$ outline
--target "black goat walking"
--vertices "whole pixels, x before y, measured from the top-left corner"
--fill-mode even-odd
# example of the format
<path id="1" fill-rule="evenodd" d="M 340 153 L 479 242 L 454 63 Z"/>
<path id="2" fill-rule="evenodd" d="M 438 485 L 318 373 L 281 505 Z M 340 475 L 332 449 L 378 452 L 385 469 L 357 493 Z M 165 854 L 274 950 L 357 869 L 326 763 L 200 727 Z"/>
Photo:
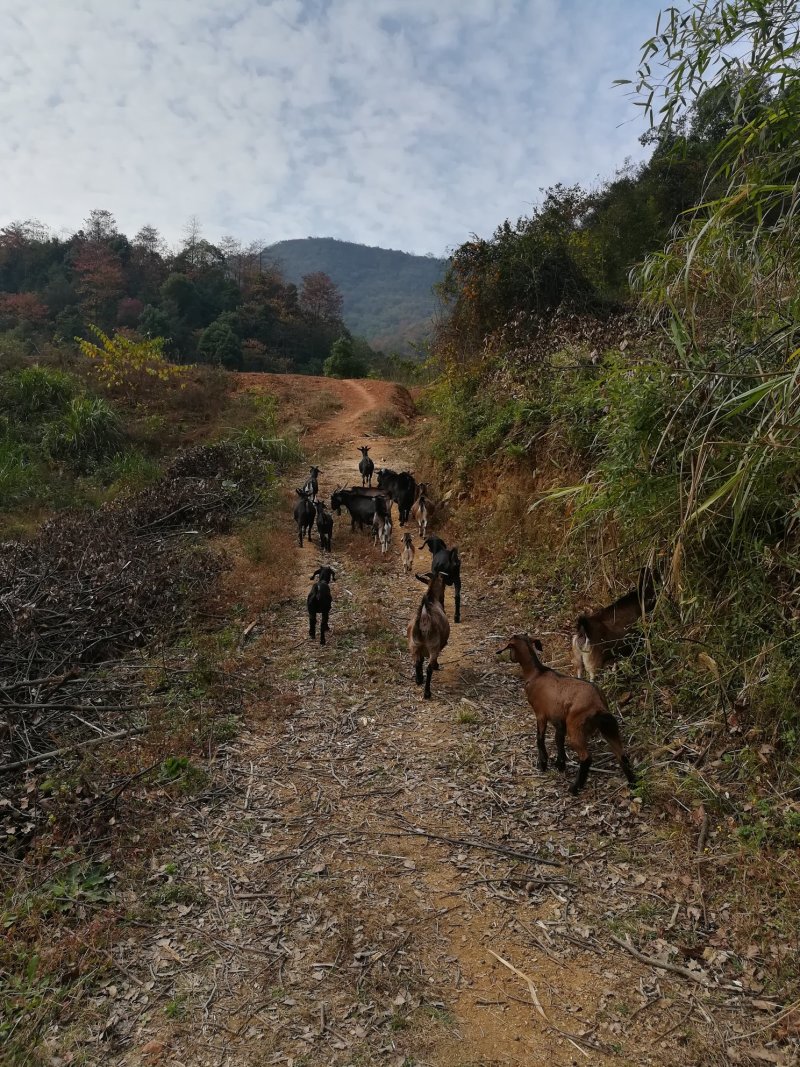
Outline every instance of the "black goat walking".
<path id="1" fill-rule="evenodd" d="M 408 472 L 398 472 L 382 467 L 378 472 L 377 479 L 377 484 L 379 488 L 385 491 L 389 499 L 397 503 L 398 507 L 400 526 L 404 525 L 407 520 L 416 496 L 416 483 L 412 475 Z"/>
<path id="2" fill-rule="evenodd" d="M 295 505 L 293 515 L 298 528 L 298 545 L 303 548 L 304 535 L 308 536 L 310 542 L 312 538 L 312 531 L 315 515 L 315 508 L 310 498 L 310 492 L 305 489 L 295 489 L 299 499 Z"/>
<path id="3" fill-rule="evenodd" d="M 313 573 L 310 579 L 312 581 L 316 580 L 307 599 L 307 607 L 309 618 L 309 636 L 315 640 L 317 615 L 321 614 L 320 635 L 320 643 L 323 647 L 326 643 L 326 634 L 329 630 L 328 620 L 332 602 L 330 582 L 336 580 L 335 571 L 330 567 L 322 566 Z"/>
<path id="4" fill-rule="evenodd" d="M 461 581 L 460 569 L 461 561 L 456 547 L 448 549 L 441 538 L 433 536 L 425 539 L 422 546 L 427 545 L 431 552 L 432 559 L 431 566 L 431 572 L 435 574 L 440 572 L 444 574 L 445 585 L 454 587 L 455 601 L 454 623 L 460 623 Z"/>
<path id="5" fill-rule="evenodd" d="M 372 486 L 372 479 L 374 471 L 374 462 L 369 456 L 369 446 L 360 446 L 359 449 L 362 455 L 362 459 L 359 462 L 358 468 L 362 478 L 362 486 Z"/>
<path id="6" fill-rule="evenodd" d="M 309 493 L 312 501 L 315 501 L 318 494 L 318 475 L 323 472 L 317 467 L 313 465 L 310 469 L 310 474 L 304 486 L 304 490 Z"/>
<path id="7" fill-rule="evenodd" d="M 332 551 L 333 517 L 325 511 L 325 501 L 317 500 L 313 503 L 316 510 L 316 523 L 320 539 L 320 546 L 323 551 Z"/>

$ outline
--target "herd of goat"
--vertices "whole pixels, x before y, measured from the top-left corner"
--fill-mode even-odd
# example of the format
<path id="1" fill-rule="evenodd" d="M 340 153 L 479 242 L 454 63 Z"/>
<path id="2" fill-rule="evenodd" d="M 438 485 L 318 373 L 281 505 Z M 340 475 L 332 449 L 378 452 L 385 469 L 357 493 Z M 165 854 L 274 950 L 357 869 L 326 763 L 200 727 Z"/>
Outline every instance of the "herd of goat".
<path id="1" fill-rule="evenodd" d="M 521 666 L 526 697 L 537 719 L 538 767 L 543 771 L 549 766 L 545 740 L 549 724 L 554 728 L 557 750 L 556 769 L 566 770 L 565 740 L 578 758 L 578 773 L 569 790 L 574 796 L 584 786 L 591 764 L 589 741 L 598 731 L 608 744 L 629 783 L 635 784 L 635 776 L 621 739 L 619 726 L 602 691 L 593 683 L 596 676 L 609 662 L 631 651 L 634 626 L 654 607 L 657 597 L 654 570 L 645 566 L 640 572 L 636 587 L 606 608 L 577 618 L 572 643 L 573 663 L 577 677 L 568 676 L 543 664 L 537 653 L 542 652 L 541 642 L 524 634 L 513 635 L 497 653 L 509 652 L 512 660 Z M 429 497 L 427 484 L 417 484 L 412 474 L 383 468 L 376 471 L 367 446 L 360 446 L 361 486 L 337 487 L 331 495 L 330 508 L 339 516 L 345 507 L 351 519 L 351 529 L 368 527 L 384 555 L 389 549 L 393 530 L 392 508 L 397 505 L 399 524 L 403 527 L 410 518 L 417 524 L 422 543 L 431 553 L 430 569 L 414 576 L 428 587 L 406 628 L 416 683 L 424 686 L 424 698 L 431 699 L 431 679 L 450 637 L 450 623 L 445 610 L 445 589 L 452 586 L 454 594 L 454 623 L 461 622 L 461 561 L 457 547 L 449 548 L 440 537 L 428 534 L 428 527 L 444 508 Z M 318 495 L 320 469 L 314 465 L 304 486 L 298 490 L 294 513 L 300 548 L 316 524 L 321 551 L 332 551 L 333 518 Z M 311 576 L 313 585 L 307 599 L 310 638 L 316 639 L 317 620 L 320 616 L 320 645 L 325 645 L 332 602 L 331 583 L 337 578 L 333 567 L 322 565 Z M 401 560 L 406 575 L 413 571 L 415 551 L 411 532 L 403 533 Z"/>

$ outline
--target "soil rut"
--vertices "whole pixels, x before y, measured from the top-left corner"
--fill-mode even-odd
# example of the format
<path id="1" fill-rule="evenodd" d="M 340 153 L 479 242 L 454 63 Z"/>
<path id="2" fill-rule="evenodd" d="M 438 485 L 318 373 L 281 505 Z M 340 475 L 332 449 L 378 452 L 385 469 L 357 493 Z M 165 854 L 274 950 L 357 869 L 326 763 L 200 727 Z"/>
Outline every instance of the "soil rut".
<path id="1" fill-rule="evenodd" d="M 342 517 L 336 520 L 332 564 L 337 571 L 328 647 L 309 642 L 304 604 L 311 573 L 322 559 L 317 542 L 297 550 L 293 601 L 265 611 L 237 668 L 263 679 L 267 716 L 219 752 L 215 788 L 189 805 L 171 845 L 153 866 L 152 882 L 167 902 L 123 960 L 129 976 L 97 1038 L 107 1064 L 388 1064 L 486 1065 L 605 1063 L 712 1064 L 713 1032 L 697 986 L 654 970 L 609 947 L 607 930 L 635 931 L 636 914 L 663 893 L 659 872 L 671 849 L 665 834 L 642 818 L 606 752 L 596 745 L 596 771 L 580 800 L 569 798 L 562 776 L 535 772 L 533 732 L 516 669 L 493 656 L 500 634 L 532 626 L 507 584 L 476 574 L 464 558 L 463 623 L 455 627 L 429 702 L 413 684 L 404 629 L 423 586 L 401 573 L 398 526 L 387 558 Z M 370 439 L 376 464 L 406 465 L 403 441 L 363 436 L 364 415 L 393 401 L 387 383 L 325 382 L 344 406 L 304 441 L 308 458 L 322 465 L 320 495 L 357 480 L 358 445 Z M 425 569 L 429 553 L 417 550 L 417 570 Z"/>

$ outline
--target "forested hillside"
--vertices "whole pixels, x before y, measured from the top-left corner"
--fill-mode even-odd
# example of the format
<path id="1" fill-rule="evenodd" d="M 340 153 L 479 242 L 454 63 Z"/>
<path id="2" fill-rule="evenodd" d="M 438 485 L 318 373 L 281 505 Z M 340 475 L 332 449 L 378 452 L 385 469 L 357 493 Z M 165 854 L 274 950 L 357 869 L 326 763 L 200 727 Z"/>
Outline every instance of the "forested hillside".
<path id="1" fill-rule="evenodd" d="M 257 248 L 246 248 L 230 237 L 215 245 L 203 238 L 196 223 L 190 223 L 180 247 L 171 250 L 153 227 L 145 226 L 132 239 L 120 232 L 110 211 L 94 210 L 79 230 L 65 238 L 57 236 L 35 221 L 14 222 L 0 229 L 0 353 L 22 358 L 46 345 L 71 345 L 75 337 L 89 337 L 94 326 L 109 334 L 115 330 L 141 338 L 163 338 L 166 355 L 176 363 L 212 363 L 232 369 L 320 373 L 334 341 L 347 332 L 341 318 L 341 296 L 328 278 L 318 272 L 296 284 L 286 279 L 275 265 L 266 265 Z"/>
<path id="2" fill-rule="evenodd" d="M 327 273 L 342 293 L 344 322 L 353 333 L 366 338 L 374 348 L 387 352 L 404 351 L 410 342 L 427 339 L 430 335 L 436 304 L 433 288 L 444 276 L 446 261 L 428 256 L 420 256 L 328 238 L 310 238 L 302 240 L 288 240 L 277 243 L 264 250 L 265 257 L 279 266 L 289 281 L 299 284 L 303 276 L 318 271 Z"/>

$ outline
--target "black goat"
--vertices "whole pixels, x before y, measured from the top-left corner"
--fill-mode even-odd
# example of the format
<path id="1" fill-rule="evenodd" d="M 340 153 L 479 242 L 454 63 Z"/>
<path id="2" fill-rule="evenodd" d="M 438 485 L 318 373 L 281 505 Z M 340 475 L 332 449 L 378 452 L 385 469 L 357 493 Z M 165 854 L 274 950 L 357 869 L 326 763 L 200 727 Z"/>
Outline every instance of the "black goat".
<path id="1" fill-rule="evenodd" d="M 351 517 L 351 529 L 355 529 L 356 522 L 363 531 L 365 524 L 372 527 L 377 508 L 386 507 L 386 499 L 380 495 L 373 496 L 346 489 L 337 489 L 331 496 L 331 509 L 340 515 L 342 506 L 346 507 Z"/>
<path id="2" fill-rule="evenodd" d="M 423 543 L 423 547 L 427 545 L 432 554 L 431 570 L 433 574 L 440 573 L 444 575 L 445 585 L 454 587 L 455 603 L 454 623 L 460 623 L 461 581 L 460 569 L 461 561 L 456 547 L 448 549 L 441 538 L 433 536 L 425 539 Z"/>
<path id="3" fill-rule="evenodd" d="M 332 602 L 330 582 L 336 580 L 335 571 L 330 567 L 322 566 L 313 573 L 310 580 L 317 579 L 310 592 L 307 599 L 307 606 L 309 617 L 309 635 L 313 640 L 316 635 L 316 624 L 317 614 L 321 614 L 320 637 L 320 643 L 323 647 L 326 642 L 325 637 L 329 629 L 328 620 Z"/>
<path id="4" fill-rule="evenodd" d="M 377 482 L 378 488 L 385 491 L 389 499 L 397 503 L 398 507 L 400 526 L 404 525 L 407 520 L 416 496 L 416 483 L 412 475 L 408 472 L 396 472 L 386 468 L 382 468 L 378 471 Z"/>
<path id="5" fill-rule="evenodd" d="M 296 489 L 296 493 L 300 498 L 295 505 L 293 515 L 298 528 L 298 539 L 299 547 L 303 546 L 304 535 L 308 536 L 310 542 L 312 538 L 312 529 L 315 517 L 315 508 L 310 499 L 310 492 L 305 489 Z"/>
<path id="6" fill-rule="evenodd" d="M 318 494 L 318 475 L 323 472 L 317 467 L 313 465 L 310 469 L 310 474 L 303 488 L 310 495 L 312 502 L 315 501 Z"/>
<path id="7" fill-rule="evenodd" d="M 320 539 L 320 546 L 323 551 L 332 551 L 333 517 L 325 511 L 325 504 L 322 500 L 317 500 L 313 503 L 316 510 L 316 523 Z"/>
<path id="8" fill-rule="evenodd" d="M 359 463 L 358 468 L 362 478 L 362 486 L 367 486 L 371 487 L 374 470 L 374 462 L 369 456 L 369 446 L 360 446 L 359 449 L 362 455 L 362 458 Z"/>

